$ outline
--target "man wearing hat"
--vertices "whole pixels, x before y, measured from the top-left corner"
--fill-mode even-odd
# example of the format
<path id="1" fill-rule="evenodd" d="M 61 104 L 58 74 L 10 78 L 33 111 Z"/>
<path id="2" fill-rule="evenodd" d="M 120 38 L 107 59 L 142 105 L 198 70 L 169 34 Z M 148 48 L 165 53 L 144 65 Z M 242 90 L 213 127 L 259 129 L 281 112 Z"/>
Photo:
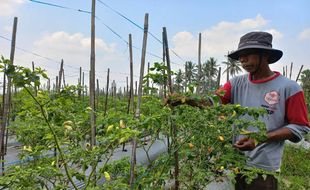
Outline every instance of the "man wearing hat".
<path id="1" fill-rule="evenodd" d="M 294 142 L 298 142 L 302 139 L 304 134 L 308 133 L 310 129 L 307 110 L 302 89 L 297 83 L 283 76 L 278 72 L 270 70 L 269 65 L 278 61 L 282 56 L 282 51 L 272 48 L 272 35 L 266 32 L 250 32 L 241 37 L 237 50 L 227 55 L 231 58 L 240 62 L 242 66 L 248 73 L 244 75 L 235 77 L 226 83 L 220 90 L 224 90 L 224 95 L 220 97 L 224 104 L 231 103 L 249 107 L 266 108 L 268 115 L 259 118 L 265 122 L 267 129 L 267 134 L 268 140 L 265 142 L 260 142 L 257 146 L 253 139 L 243 136 L 234 139 L 234 147 L 244 152 L 248 159 L 247 166 L 263 169 L 269 171 L 279 171 L 282 157 L 285 139 Z M 235 189 L 277 189 L 277 179 L 269 175 L 265 181 L 261 175 L 250 183 L 252 184 L 247 184 L 242 176 L 237 176 L 236 181 Z M 254 127 L 247 130 L 255 130 Z"/>

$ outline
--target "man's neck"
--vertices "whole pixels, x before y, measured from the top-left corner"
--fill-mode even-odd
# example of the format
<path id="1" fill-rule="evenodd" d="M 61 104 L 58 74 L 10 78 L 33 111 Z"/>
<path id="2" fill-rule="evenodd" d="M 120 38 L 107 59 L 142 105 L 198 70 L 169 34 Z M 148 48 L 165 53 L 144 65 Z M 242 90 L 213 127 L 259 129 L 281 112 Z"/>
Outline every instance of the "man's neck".
<path id="1" fill-rule="evenodd" d="M 267 72 L 251 73 L 250 72 L 251 78 L 251 80 L 260 80 L 269 78 L 275 75 L 275 73 L 273 71 L 269 70 Z"/>

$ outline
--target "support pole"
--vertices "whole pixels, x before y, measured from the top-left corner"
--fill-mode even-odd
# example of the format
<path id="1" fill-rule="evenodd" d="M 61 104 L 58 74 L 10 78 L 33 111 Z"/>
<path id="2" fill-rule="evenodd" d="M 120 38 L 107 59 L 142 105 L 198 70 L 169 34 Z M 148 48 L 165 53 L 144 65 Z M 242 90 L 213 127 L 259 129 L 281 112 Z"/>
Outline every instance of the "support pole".
<path id="1" fill-rule="evenodd" d="M 144 69 L 146 52 L 147 39 L 148 29 L 148 13 L 145 14 L 144 23 L 144 31 L 143 42 L 141 59 L 140 76 L 139 81 L 138 98 L 136 110 L 135 114 L 135 118 L 138 119 L 139 119 L 140 115 L 140 110 L 142 95 L 142 89 L 144 73 Z M 130 175 L 130 179 L 129 183 L 132 190 L 134 187 L 135 175 L 136 155 L 137 141 L 135 137 L 132 141 L 132 155 L 131 160 Z"/>
<path id="2" fill-rule="evenodd" d="M 90 104 L 91 110 L 92 108 L 90 119 L 91 117 L 90 125 L 91 123 L 91 144 L 92 146 L 96 145 L 96 130 L 95 111 L 95 6 L 96 0 L 92 0 L 92 4 L 91 21 L 91 46 L 90 65 L 90 79 L 89 83 L 90 99 Z"/>
<path id="3" fill-rule="evenodd" d="M 5 137 L 6 128 L 9 121 L 10 108 L 11 102 L 11 79 L 8 75 L 7 77 L 7 90 L 5 94 L 3 94 L 4 99 L 3 104 L 3 112 L 0 129 L 0 158 L 1 160 L 5 160 L 4 157 L 7 144 L 4 142 L 6 142 Z M 14 62 L 15 51 L 16 41 L 17 24 L 18 20 L 17 17 L 14 17 L 13 29 L 11 45 L 10 60 L 11 64 L 15 63 Z M 4 168 L 4 162 L 1 163 L 2 170 L 2 174 L 3 174 Z M 5 85 L 3 85 L 4 90 L 5 89 Z"/>

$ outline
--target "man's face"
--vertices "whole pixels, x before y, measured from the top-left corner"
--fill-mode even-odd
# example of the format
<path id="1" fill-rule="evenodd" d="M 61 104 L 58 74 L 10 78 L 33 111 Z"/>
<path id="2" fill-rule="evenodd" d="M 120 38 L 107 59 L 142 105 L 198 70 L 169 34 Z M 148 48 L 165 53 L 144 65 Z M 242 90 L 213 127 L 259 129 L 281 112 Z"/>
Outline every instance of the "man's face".
<path id="1" fill-rule="evenodd" d="M 259 52 L 256 50 L 246 50 L 242 52 L 240 52 L 239 57 L 239 62 L 240 62 L 242 67 L 248 72 L 251 73 L 256 72 L 260 65 L 260 63 L 259 65 L 260 59 Z"/>

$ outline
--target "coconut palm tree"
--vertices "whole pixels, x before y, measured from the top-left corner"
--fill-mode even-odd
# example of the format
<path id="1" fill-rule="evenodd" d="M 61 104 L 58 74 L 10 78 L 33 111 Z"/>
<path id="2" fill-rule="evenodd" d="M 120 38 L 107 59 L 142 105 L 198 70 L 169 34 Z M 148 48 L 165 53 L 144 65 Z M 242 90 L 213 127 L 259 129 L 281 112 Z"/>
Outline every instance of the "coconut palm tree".
<path id="1" fill-rule="evenodd" d="M 195 74 L 197 70 L 195 66 L 195 64 L 194 64 L 190 61 L 186 61 L 185 66 L 185 72 L 184 77 L 185 81 L 184 79 L 185 85 L 184 84 L 185 88 L 185 92 L 186 90 L 186 89 L 188 85 L 189 84 L 193 83 L 195 78 Z"/>
<path id="2" fill-rule="evenodd" d="M 232 59 L 226 55 L 227 59 L 227 61 L 221 62 L 227 65 L 226 69 L 222 72 L 225 73 L 226 71 L 227 77 L 227 82 L 229 79 L 229 75 L 234 76 L 235 76 L 240 72 L 242 71 L 241 67 L 240 62 L 233 59 Z"/>
<path id="3" fill-rule="evenodd" d="M 204 75 L 204 80 L 207 84 L 207 87 L 210 88 L 212 87 L 212 80 L 218 75 L 218 71 L 217 66 L 218 68 L 217 61 L 214 57 L 210 57 L 207 61 L 203 63 L 202 69 L 203 77 Z M 206 85 L 203 86 L 206 87 Z"/>
<path id="4" fill-rule="evenodd" d="M 183 77 L 183 73 L 182 72 L 180 68 L 176 74 L 175 81 L 176 86 L 175 84 L 176 89 L 174 89 L 178 92 L 181 92 L 182 90 Z"/>

